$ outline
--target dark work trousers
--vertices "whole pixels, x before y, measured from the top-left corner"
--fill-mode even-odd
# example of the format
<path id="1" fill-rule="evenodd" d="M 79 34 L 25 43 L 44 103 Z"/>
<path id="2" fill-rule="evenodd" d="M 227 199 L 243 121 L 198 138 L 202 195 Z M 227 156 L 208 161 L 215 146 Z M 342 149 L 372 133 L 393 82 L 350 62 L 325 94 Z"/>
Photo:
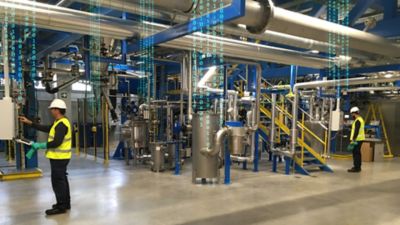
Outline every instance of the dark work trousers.
<path id="1" fill-rule="evenodd" d="M 357 143 L 359 143 L 354 147 L 353 152 L 353 158 L 354 168 L 358 170 L 362 169 L 361 168 L 362 161 L 361 154 L 361 148 L 362 142 L 358 141 Z"/>
<path id="2" fill-rule="evenodd" d="M 69 184 L 67 176 L 67 166 L 70 160 L 68 159 L 64 159 L 58 160 L 54 159 L 50 159 L 51 169 L 51 177 L 52 187 L 56 197 L 57 205 L 59 208 L 63 208 L 65 209 L 70 206 L 70 195 Z"/>

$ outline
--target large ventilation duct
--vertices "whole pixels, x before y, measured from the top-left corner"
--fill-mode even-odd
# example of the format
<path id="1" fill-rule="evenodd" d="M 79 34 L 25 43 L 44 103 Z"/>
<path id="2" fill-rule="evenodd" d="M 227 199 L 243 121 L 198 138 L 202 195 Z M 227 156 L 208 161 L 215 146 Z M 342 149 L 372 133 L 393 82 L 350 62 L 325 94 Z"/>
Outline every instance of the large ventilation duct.
<path id="1" fill-rule="evenodd" d="M 132 27 L 127 25 L 127 21 L 122 20 L 115 18 L 97 15 L 97 14 L 68 9 L 56 6 L 24 0 L 0 0 L 0 16 L 4 18 L 4 17 L 13 15 L 13 19 L 16 24 L 25 25 L 26 21 L 26 16 L 29 15 L 35 18 L 34 22 L 37 27 L 41 28 L 90 35 L 95 35 L 97 34 L 102 36 L 113 37 L 117 39 L 125 39 L 134 36 L 135 32 L 133 31 Z M 10 17 L 8 21 L 12 21 Z"/>

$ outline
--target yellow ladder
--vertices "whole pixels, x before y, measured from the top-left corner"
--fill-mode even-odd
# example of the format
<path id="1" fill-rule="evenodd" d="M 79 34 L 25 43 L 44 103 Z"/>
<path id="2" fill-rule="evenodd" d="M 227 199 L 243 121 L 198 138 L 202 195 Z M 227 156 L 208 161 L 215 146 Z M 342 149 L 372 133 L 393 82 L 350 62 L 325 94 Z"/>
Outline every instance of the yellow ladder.
<path id="1" fill-rule="evenodd" d="M 368 108 L 367 114 L 365 118 L 365 121 L 369 121 L 370 119 L 377 120 L 377 115 L 378 113 L 380 124 L 381 124 L 384 137 L 386 146 L 388 152 L 389 153 L 384 155 L 385 158 L 391 158 L 395 157 L 393 156 L 389 138 L 387 133 L 386 126 L 384 121 L 383 114 L 379 105 L 370 104 Z M 372 113 L 372 118 L 370 118 L 370 117 Z"/>

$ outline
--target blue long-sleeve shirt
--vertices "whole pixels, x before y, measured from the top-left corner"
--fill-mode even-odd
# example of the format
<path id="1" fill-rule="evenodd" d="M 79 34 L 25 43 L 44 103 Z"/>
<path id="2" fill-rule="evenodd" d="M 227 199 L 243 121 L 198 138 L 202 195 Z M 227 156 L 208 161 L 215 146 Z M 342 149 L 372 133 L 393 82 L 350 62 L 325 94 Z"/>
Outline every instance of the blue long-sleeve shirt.
<path id="1" fill-rule="evenodd" d="M 60 146 L 62 144 L 66 134 L 67 134 L 68 130 L 67 126 L 63 125 L 65 124 L 61 122 L 55 128 L 55 135 L 53 141 L 49 141 L 47 144 L 47 148 L 56 148 Z M 49 133 L 51 129 L 52 125 L 42 125 L 37 123 L 33 123 L 32 126 L 34 128 L 40 131 L 47 133 Z"/>

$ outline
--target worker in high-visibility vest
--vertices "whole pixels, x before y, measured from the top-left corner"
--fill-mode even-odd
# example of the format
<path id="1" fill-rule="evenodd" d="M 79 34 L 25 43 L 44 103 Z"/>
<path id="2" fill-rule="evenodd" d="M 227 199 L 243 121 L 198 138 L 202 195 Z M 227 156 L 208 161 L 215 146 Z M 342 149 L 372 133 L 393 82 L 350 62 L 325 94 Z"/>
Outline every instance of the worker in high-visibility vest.
<path id="1" fill-rule="evenodd" d="M 49 134 L 47 142 L 39 143 L 34 142 L 31 148 L 26 155 L 27 158 L 31 158 L 36 151 L 40 149 L 46 149 L 45 156 L 50 160 L 51 170 L 51 178 L 52 186 L 57 202 L 53 205 L 51 209 L 46 210 L 46 215 L 52 215 L 64 213 L 71 208 L 70 203 L 70 193 L 69 184 L 67 176 L 67 166 L 71 158 L 72 134 L 72 129 L 69 120 L 64 116 L 67 108 L 65 102 L 60 99 L 54 99 L 49 107 L 51 114 L 55 120 L 52 125 L 48 126 L 35 123 L 23 116 L 20 117 L 20 121 L 29 125 L 38 130 Z"/>
<path id="2" fill-rule="evenodd" d="M 348 172 L 350 172 L 357 173 L 361 171 L 361 147 L 362 143 L 365 139 L 365 130 L 364 132 L 365 123 L 363 119 L 360 115 L 360 111 L 358 107 L 352 107 L 350 111 L 351 114 L 354 121 L 352 124 L 350 138 L 350 145 L 352 145 L 353 159 L 353 164 L 354 164 L 353 168 L 349 169 Z"/>

